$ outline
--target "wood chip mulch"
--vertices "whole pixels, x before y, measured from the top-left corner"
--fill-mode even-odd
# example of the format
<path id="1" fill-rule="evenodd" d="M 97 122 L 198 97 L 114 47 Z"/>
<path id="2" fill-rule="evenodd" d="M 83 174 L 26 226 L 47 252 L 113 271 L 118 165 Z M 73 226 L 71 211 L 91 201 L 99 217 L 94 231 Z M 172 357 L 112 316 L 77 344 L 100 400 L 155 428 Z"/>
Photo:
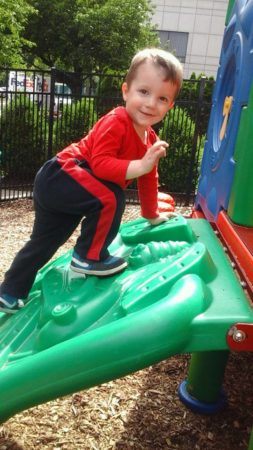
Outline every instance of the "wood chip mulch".
<path id="1" fill-rule="evenodd" d="M 0 450 L 47 450 L 156 450 L 160 449 L 177 450 L 246 450 L 253 421 L 253 402 L 252 387 L 253 359 L 250 353 L 233 353 L 230 357 L 225 376 L 224 389 L 228 397 L 228 408 L 213 416 L 205 416 L 193 413 L 185 408 L 178 399 L 177 390 L 180 382 L 186 378 L 190 355 L 177 355 L 148 368 L 106 384 L 40 405 L 16 415 L 0 426 Z M 0 280 L 17 251 L 29 237 L 33 219 L 32 200 L 19 200 L 0 203 L 0 255 L 1 259 Z M 135 206 L 128 206 L 124 218 L 128 220 L 137 217 L 139 209 Z M 74 245 L 76 232 L 57 253 L 56 257 Z"/>

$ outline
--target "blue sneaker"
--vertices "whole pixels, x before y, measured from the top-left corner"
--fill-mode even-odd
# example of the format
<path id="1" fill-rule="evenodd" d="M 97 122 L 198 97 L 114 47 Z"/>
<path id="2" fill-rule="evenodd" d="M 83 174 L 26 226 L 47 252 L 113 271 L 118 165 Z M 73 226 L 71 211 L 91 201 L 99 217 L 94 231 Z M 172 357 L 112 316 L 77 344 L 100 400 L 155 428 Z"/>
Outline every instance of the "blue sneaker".
<path id="1" fill-rule="evenodd" d="M 73 271 L 88 275 L 105 276 L 112 275 L 121 271 L 127 266 L 127 262 L 123 258 L 111 256 L 111 255 L 103 261 L 97 261 L 86 259 L 81 259 L 78 254 L 74 251 L 71 262 L 70 267 Z"/>
<path id="2" fill-rule="evenodd" d="M 22 300 L 18 299 L 17 298 L 7 294 L 1 294 L 0 297 L 0 312 L 3 312 L 7 314 L 13 314 L 15 313 L 24 306 L 24 304 Z"/>

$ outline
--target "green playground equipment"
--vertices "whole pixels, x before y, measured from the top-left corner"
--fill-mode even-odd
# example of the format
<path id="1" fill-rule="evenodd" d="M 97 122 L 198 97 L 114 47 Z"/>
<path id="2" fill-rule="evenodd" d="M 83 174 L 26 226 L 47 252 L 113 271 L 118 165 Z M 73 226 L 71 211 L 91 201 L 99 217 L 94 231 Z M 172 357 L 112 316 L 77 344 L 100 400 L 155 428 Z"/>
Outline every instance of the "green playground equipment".
<path id="1" fill-rule="evenodd" d="M 122 273 L 104 278 L 92 276 L 80 277 L 70 270 L 71 251 L 46 266 L 39 272 L 25 307 L 13 316 L 0 315 L 0 421 L 3 422 L 18 412 L 49 400 L 100 384 L 143 368 L 179 353 L 197 354 L 190 370 L 188 391 L 211 408 L 220 406 L 225 398 L 221 393 L 223 372 L 229 351 L 228 336 L 233 340 L 235 323 L 253 323 L 253 313 L 247 297 L 237 279 L 226 253 L 209 223 L 204 219 L 187 219 L 181 216 L 177 216 L 154 228 L 144 218 L 123 224 L 117 237 L 110 247 L 110 253 L 126 258 L 128 266 Z M 205 376 L 199 377 L 199 367 L 204 368 Z"/>

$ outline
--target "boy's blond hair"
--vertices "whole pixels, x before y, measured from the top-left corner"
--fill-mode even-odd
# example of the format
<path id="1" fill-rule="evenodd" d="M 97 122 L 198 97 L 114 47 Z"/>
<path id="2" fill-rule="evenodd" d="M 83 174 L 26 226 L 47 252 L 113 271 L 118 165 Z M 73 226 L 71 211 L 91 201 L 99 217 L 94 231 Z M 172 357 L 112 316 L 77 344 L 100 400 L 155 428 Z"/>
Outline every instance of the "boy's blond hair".
<path id="1" fill-rule="evenodd" d="M 179 60 L 172 54 L 168 52 L 161 49 L 155 48 L 148 48 L 138 52 L 133 58 L 126 76 L 126 81 L 129 87 L 135 77 L 137 70 L 139 66 L 147 61 L 151 61 L 155 65 L 164 69 L 165 76 L 164 81 L 170 81 L 177 86 L 177 89 L 175 97 L 177 96 L 181 88 L 183 79 L 183 69 L 181 64 Z"/>

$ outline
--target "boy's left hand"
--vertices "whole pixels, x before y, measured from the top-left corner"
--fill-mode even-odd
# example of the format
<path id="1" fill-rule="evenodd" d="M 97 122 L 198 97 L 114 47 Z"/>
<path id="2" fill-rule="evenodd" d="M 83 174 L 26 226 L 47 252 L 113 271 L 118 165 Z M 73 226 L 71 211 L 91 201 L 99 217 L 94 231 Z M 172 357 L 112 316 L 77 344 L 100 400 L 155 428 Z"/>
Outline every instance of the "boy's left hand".
<path id="1" fill-rule="evenodd" d="M 169 213 L 160 214 L 155 218 L 152 219 L 148 219 L 149 223 L 153 226 L 155 226 L 167 221 L 169 218 L 176 217 L 177 215 L 176 213 L 172 212 L 167 212 Z"/>

